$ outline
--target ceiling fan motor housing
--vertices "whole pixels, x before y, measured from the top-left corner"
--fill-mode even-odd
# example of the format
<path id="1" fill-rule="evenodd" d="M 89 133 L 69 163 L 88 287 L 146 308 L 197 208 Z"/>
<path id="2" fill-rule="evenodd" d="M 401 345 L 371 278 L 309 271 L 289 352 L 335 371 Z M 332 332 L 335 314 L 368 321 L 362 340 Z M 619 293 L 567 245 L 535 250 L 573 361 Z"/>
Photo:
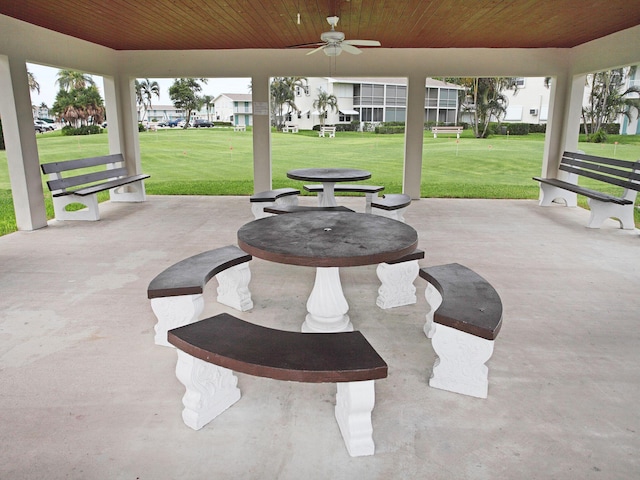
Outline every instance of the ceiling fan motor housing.
<path id="1" fill-rule="evenodd" d="M 323 32 L 321 35 L 321 40 L 328 43 L 339 43 L 343 41 L 346 35 L 342 32 L 334 31 L 329 31 L 327 32 Z"/>

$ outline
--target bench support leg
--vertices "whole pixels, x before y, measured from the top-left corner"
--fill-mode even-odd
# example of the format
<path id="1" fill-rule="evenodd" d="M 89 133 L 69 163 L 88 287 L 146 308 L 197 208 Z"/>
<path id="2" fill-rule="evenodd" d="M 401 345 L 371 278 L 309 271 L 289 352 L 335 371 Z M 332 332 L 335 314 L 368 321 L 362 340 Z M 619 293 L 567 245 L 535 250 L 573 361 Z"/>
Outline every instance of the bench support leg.
<path id="1" fill-rule="evenodd" d="M 264 208 L 268 207 L 279 206 L 287 206 L 289 205 L 294 206 L 298 205 L 298 195 L 289 195 L 279 198 L 272 202 L 252 202 L 251 207 L 254 218 L 258 219 L 275 215 L 264 211 Z"/>
<path id="2" fill-rule="evenodd" d="M 144 183 L 140 181 L 117 187 L 113 189 L 109 190 L 110 196 L 110 201 L 115 202 L 142 202 L 146 200 L 146 196 Z"/>
<path id="3" fill-rule="evenodd" d="M 393 210 L 386 210 L 378 208 L 373 209 L 373 213 L 382 216 L 403 222 L 405 222 L 404 214 L 407 208 L 408 207 L 404 207 L 399 209 Z"/>
<path id="4" fill-rule="evenodd" d="M 374 193 L 366 193 L 365 196 L 365 213 L 371 214 L 372 212 L 372 203 L 373 199 L 378 197 L 378 193 Z"/>
<path id="5" fill-rule="evenodd" d="M 241 395 L 240 391 L 237 387 L 237 378 L 231 370 L 198 359 L 180 350 L 177 350 L 178 358 L 176 369 L 177 378 L 186 388 L 186 392 L 183 398 L 183 408 L 182 417 L 185 424 L 195 430 L 200 429 L 219 415 L 240 399 Z"/>
<path id="6" fill-rule="evenodd" d="M 369 381 L 337 383 L 337 390 L 335 412 L 335 416 L 348 451 L 351 457 L 373 455 L 375 448 L 372 436 L 373 429 L 371 419 L 371 415 L 375 402 L 375 395 L 374 380 Z"/>
<path id="7" fill-rule="evenodd" d="M 82 196 L 71 194 L 52 198 L 56 220 L 73 220 L 96 221 L 100 219 L 98 205 L 97 195 Z M 87 206 L 84 209 L 73 211 L 66 210 L 67 205 L 78 203 Z"/>
<path id="8" fill-rule="evenodd" d="M 218 302 L 240 311 L 246 311 L 253 308 L 253 304 L 250 291 L 248 287 L 251 277 L 250 269 L 248 263 L 244 263 L 230 268 L 216 275 L 219 285 L 217 289 L 218 294 L 217 299 Z"/>
<path id="9" fill-rule="evenodd" d="M 151 307 L 158 320 L 155 326 L 155 344 L 174 348 L 167 340 L 167 331 L 182 326 L 193 323 L 197 321 L 204 308 L 204 300 L 202 294 L 197 294 L 193 295 L 187 295 L 155 298 L 151 299 Z"/>
<path id="10" fill-rule="evenodd" d="M 548 184 L 542 183 L 540 184 L 541 192 L 541 198 L 539 202 L 539 206 L 551 206 L 553 202 L 563 201 L 567 207 L 577 207 L 577 194 Z"/>
<path id="11" fill-rule="evenodd" d="M 416 289 L 414 282 L 418 275 L 419 271 L 418 260 L 412 260 L 404 262 L 392 264 L 382 263 L 378 265 L 376 272 L 381 284 L 378 290 L 379 294 L 377 298 L 376 303 L 380 308 L 385 309 L 406 305 L 415 304 L 417 300 L 415 295 Z"/>
<path id="12" fill-rule="evenodd" d="M 609 218 L 619 219 L 618 220 L 622 229 L 633 230 L 635 227 L 633 211 L 634 205 L 621 205 L 609 202 L 604 202 L 594 199 L 589 198 L 588 201 L 590 208 L 590 218 L 588 224 L 588 228 L 600 228 L 604 222 Z"/>
<path id="13" fill-rule="evenodd" d="M 307 302 L 308 313 L 302 327 L 302 332 L 330 333 L 348 331 L 353 331 L 353 327 L 347 314 L 348 304 L 342 290 L 338 267 L 317 267 L 314 287 Z"/>
<path id="14" fill-rule="evenodd" d="M 431 387 L 480 398 L 487 398 L 488 388 L 488 369 L 485 363 L 493 354 L 494 341 L 487 340 L 437 323 L 433 323 L 433 330 L 432 345 L 438 357 L 434 363 L 432 375 L 429 381 Z"/>
<path id="15" fill-rule="evenodd" d="M 440 293 L 431 283 L 427 283 L 427 286 L 425 290 L 425 296 L 429 309 L 426 315 L 426 321 L 423 329 L 425 334 L 428 338 L 432 338 L 435 332 L 434 315 L 435 311 L 439 308 L 442 303 L 442 297 Z"/>

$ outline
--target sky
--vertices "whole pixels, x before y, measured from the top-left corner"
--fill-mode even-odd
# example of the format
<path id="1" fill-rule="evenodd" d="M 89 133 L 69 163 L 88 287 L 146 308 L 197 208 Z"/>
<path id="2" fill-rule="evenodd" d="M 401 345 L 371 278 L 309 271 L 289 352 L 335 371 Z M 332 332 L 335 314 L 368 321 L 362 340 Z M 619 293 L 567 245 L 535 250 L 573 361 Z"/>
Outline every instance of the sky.
<path id="1" fill-rule="evenodd" d="M 39 106 L 44 102 L 48 107 L 52 106 L 59 88 L 56 84 L 58 69 L 35 64 L 27 64 L 27 68 L 34 76 L 40 87 L 40 91 L 39 95 L 36 91 L 31 91 L 31 104 Z M 201 95 L 210 95 L 215 97 L 222 93 L 250 93 L 248 86 L 251 80 L 250 78 L 219 78 L 215 79 L 209 79 L 208 83 L 204 85 Z M 168 92 L 169 87 L 173 84 L 174 78 L 154 79 L 149 78 L 150 81 L 156 80 L 160 87 L 160 98 L 153 97 L 152 100 L 153 105 L 172 105 Z M 104 91 L 102 77 L 93 76 L 94 80 L 101 94 L 104 99 Z"/>

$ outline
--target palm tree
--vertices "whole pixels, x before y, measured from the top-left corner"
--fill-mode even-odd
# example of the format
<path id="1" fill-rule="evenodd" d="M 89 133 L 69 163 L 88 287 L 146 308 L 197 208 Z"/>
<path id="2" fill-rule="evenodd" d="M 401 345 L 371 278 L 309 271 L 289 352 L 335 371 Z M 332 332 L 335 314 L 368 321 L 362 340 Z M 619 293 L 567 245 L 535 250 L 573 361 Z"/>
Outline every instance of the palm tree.
<path id="1" fill-rule="evenodd" d="M 204 107 L 205 107 L 207 114 L 207 120 L 211 122 L 210 113 L 214 104 L 213 103 L 214 98 L 210 95 L 204 95 L 201 99 Z"/>
<path id="2" fill-rule="evenodd" d="M 35 77 L 32 72 L 28 71 L 27 70 L 28 83 L 30 91 L 36 91 L 39 95 L 40 91 L 40 86 L 38 82 L 36 81 Z"/>
<path id="3" fill-rule="evenodd" d="M 323 88 L 318 88 L 318 94 L 317 98 L 313 101 L 313 107 L 320 112 L 321 125 L 324 125 L 325 117 L 328 111 L 333 111 L 338 112 L 338 100 L 336 96 L 332 94 L 329 94 L 322 89 Z"/>
<path id="4" fill-rule="evenodd" d="M 288 112 L 295 112 L 299 111 L 295 102 L 295 91 L 297 87 L 307 89 L 307 77 L 273 77 L 270 87 L 270 93 L 271 109 L 273 117 L 272 122 L 280 131 L 284 123 L 284 111 L 286 105 Z"/>
<path id="5" fill-rule="evenodd" d="M 73 70 L 59 70 L 57 75 L 58 79 L 56 81 L 62 90 L 69 91 L 75 89 L 83 89 L 89 86 L 95 86 L 95 82 L 91 76 L 82 72 Z"/>
<path id="6" fill-rule="evenodd" d="M 157 81 L 150 81 L 149 79 L 145 79 L 141 82 L 136 79 L 135 83 L 136 95 L 136 103 L 144 109 L 144 113 L 141 118 L 142 120 L 152 105 L 152 97 L 155 95 L 159 100 L 160 96 L 160 88 Z"/>
<path id="7" fill-rule="evenodd" d="M 459 83 L 465 87 L 467 101 L 463 107 L 464 111 L 469 112 L 472 116 L 472 124 L 476 138 L 485 138 L 487 135 L 489 124 L 492 119 L 500 120 L 501 116 L 505 114 L 508 104 L 508 98 L 502 92 L 506 90 L 511 89 L 517 92 L 517 84 L 515 78 L 507 77 L 493 77 L 489 78 L 461 78 Z"/>

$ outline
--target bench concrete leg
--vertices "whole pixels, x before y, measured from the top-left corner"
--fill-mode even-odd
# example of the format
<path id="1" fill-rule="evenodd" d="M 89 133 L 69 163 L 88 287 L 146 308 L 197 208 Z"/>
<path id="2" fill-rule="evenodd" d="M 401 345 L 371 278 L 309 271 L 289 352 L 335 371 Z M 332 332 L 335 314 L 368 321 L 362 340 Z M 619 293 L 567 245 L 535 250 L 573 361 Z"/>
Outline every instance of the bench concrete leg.
<path id="1" fill-rule="evenodd" d="M 53 202 L 55 217 L 58 220 L 71 220 L 96 221 L 100 219 L 98 205 L 97 195 L 81 196 L 72 194 L 52 198 Z M 86 208 L 80 210 L 72 211 L 65 210 L 67 206 L 74 203 L 79 203 L 85 205 Z"/>
<path id="2" fill-rule="evenodd" d="M 186 392 L 182 399 L 184 407 L 182 417 L 185 424 L 195 430 L 200 429 L 219 415 L 240 399 L 241 395 L 240 391 L 237 387 L 237 378 L 231 370 L 204 361 L 194 357 L 180 350 L 177 350 L 178 357 L 176 369 L 176 375 L 178 379 L 186 388 Z"/>
<path id="3" fill-rule="evenodd" d="M 487 398 L 488 388 L 488 369 L 485 363 L 493 354 L 494 341 L 480 338 L 434 322 L 434 333 L 432 339 L 432 345 L 438 357 L 435 362 L 429 384 L 432 387 L 466 395 L 482 398 Z"/>
<path id="4" fill-rule="evenodd" d="M 265 218 L 267 217 L 275 215 L 267 212 L 264 212 L 264 208 L 269 207 L 275 206 L 275 202 L 251 202 L 251 209 L 255 219 Z"/>
<path id="5" fill-rule="evenodd" d="M 378 197 L 378 193 L 374 193 L 366 193 L 365 196 L 365 213 L 371 214 L 372 212 L 372 203 L 373 199 Z"/>
<path id="6" fill-rule="evenodd" d="M 372 213 L 389 218 L 403 222 L 405 222 L 404 214 L 407 208 L 408 207 L 404 207 L 399 209 L 393 210 L 386 210 L 378 208 L 373 209 Z"/>
<path id="7" fill-rule="evenodd" d="M 439 291 L 431 284 L 427 282 L 427 286 L 425 290 L 425 298 L 427 302 L 429 309 L 426 315 L 426 321 L 423 329 L 425 334 L 428 338 L 432 338 L 435 332 L 434 315 L 435 311 L 439 308 L 442 303 L 442 297 Z"/>
<path id="8" fill-rule="evenodd" d="M 144 183 L 141 181 L 129 184 L 120 186 L 113 189 L 109 190 L 110 196 L 110 201 L 115 202 L 142 202 L 146 200 L 146 196 Z"/>
<path id="9" fill-rule="evenodd" d="M 173 347 L 167 340 L 167 331 L 185 325 L 195 322 L 198 319 L 204 308 L 204 300 L 202 294 L 197 294 L 193 295 L 187 295 L 155 298 L 151 299 L 151 307 L 158 320 L 155 326 L 155 343 L 162 346 Z"/>
<path id="10" fill-rule="evenodd" d="M 348 452 L 352 457 L 374 455 L 375 447 L 372 436 L 373 431 L 371 415 L 375 402 L 375 389 L 373 379 L 369 381 L 337 383 L 337 390 L 335 412 L 335 416 Z"/>
<path id="11" fill-rule="evenodd" d="M 217 280 L 219 285 L 217 289 L 218 294 L 217 299 L 218 302 L 240 311 L 246 311 L 253 308 L 253 304 L 250 291 L 248 287 L 251 277 L 251 272 L 248 263 L 243 263 L 230 268 L 216 275 Z"/>
<path id="12" fill-rule="evenodd" d="M 406 305 L 415 304 L 417 300 L 415 293 L 416 289 L 414 282 L 418 275 L 419 271 L 418 260 L 413 260 L 400 263 L 392 264 L 382 263 L 378 265 L 376 272 L 381 284 L 378 290 L 379 294 L 377 298 L 376 303 L 380 308 L 385 309 Z"/>
<path id="13" fill-rule="evenodd" d="M 618 220 L 622 229 L 633 230 L 635 227 L 633 205 L 621 205 L 609 202 L 604 202 L 594 199 L 589 198 L 588 201 L 591 215 L 588 224 L 588 228 L 600 228 L 607 218 L 613 218 Z"/>
<path id="14" fill-rule="evenodd" d="M 563 201 L 567 207 L 577 207 L 577 194 L 552 185 L 542 183 L 540 184 L 541 192 L 541 197 L 539 202 L 539 206 L 550 206 L 554 202 Z"/>
<path id="15" fill-rule="evenodd" d="M 298 196 L 296 195 L 290 195 L 282 197 L 281 197 L 277 199 L 276 198 L 275 205 L 280 206 L 297 206 L 298 204 Z"/>

